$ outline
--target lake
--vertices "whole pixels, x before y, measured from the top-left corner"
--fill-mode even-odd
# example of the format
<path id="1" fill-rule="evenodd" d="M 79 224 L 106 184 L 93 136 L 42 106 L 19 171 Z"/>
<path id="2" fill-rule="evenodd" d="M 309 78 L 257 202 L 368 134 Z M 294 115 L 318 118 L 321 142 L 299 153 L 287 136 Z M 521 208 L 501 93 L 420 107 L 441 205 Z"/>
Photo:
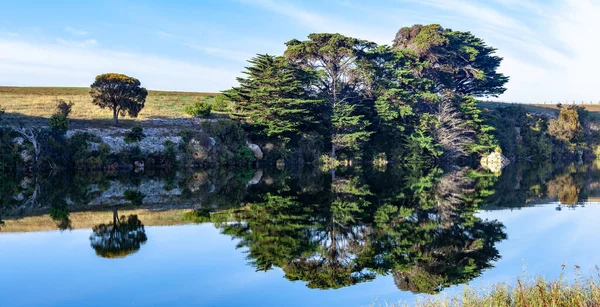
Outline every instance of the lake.
<path id="1" fill-rule="evenodd" d="M 0 175 L 0 273 L 0 301 L 2 306 L 103 306 L 107 305 L 234 306 L 367 306 L 401 302 L 410 304 L 419 299 L 462 292 L 464 285 L 485 289 L 498 282 L 514 283 L 517 277 L 532 278 L 540 275 L 558 279 L 565 263 L 564 278 L 573 279 L 578 274 L 590 275 L 600 263 L 599 230 L 597 219 L 600 214 L 600 167 L 592 163 L 559 165 L 510 165 L 500 176 L 468 169 L 426 171 L 391 165 L 381 169 L 355 167 L 324 173 L 312 168 L 293 170 L 207 170 L 171 172 Z"/>

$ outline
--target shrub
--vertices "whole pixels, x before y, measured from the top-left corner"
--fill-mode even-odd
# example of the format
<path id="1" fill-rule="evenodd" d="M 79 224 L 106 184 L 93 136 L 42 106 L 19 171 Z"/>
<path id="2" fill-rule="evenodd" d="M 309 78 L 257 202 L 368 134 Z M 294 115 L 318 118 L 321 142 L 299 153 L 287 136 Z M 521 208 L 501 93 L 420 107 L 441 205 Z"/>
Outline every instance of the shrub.
<path id="1" fill-rule="evenodd" d="M 5 114 L 5 110 L 0 104 L 0 115 L 1 115 Z"/>
<path id="2" fill-rule="evenodd" d="M 204 209 L 197 209 L 199 210 L 195 210 L 188 212 L 187 211 L 184 215 L 184 219 L 185 221 L 199 224 L 201 223 L 210 222 L 210 213 L 208 210 Z"/>
<path id="3" fill-rule="evenodd" d="M 61 114 L 55 114 L 50 117 L 49 122 L 52 131 L 60 133 L 64 133 L 68 130 L 69 126 L 69 121 L 67 117 L 65 115 Z"/>
<path id="4" fill-rule="evenodd" d="M 213 109 L 216 111 L 224 112 L 229 111 L 229 101 L 225 95 L 221 94 L 219 94 L 214 98 Z"/>
<path id="5" fill-rule="evenodd" d="M 186 106 L 184 110 L 188 115 L 195 117 L 207 117 L 211 114 L 212 106 L 208 103 L 204 101 L 198 101 L 193 104 L 194 105 L 188 106 Z"/>
<path id="6" fill-rule="evenodd" d="M 145 197 L 145 195 L 139 191 L 127 190 L 124 193 L 124 198 L 129 201 L 132 205 L 136 206 L 140 206 L 143 204 L 143 200 Z"/>
<path id="7" fill-rule="evenodd" d="M 237 122 L 229 120 L 221 120 L 214 122 L 206 122 L 202 123 L 202 127 L 205 132 L 212 136 L 219 138 L 222 143 L 226 146 L 231 149 L 244 146 L 245 148 L 246 140 L 246 135 L 244 130 L 241 125 Z"/>
<path id="8" fill-rule="evenodd" d="M 235 164 L 242 165 L 247 165 L 257 160 L 256 159 L 254 155 L 254 154 L 251 149 L 245 146 L 241 147 L 240 147 L 235 151 L 234 160 Z"/>
<path id="9" fill-rule="evenodd" d="M 560 140 L 568 142 L 575 141 L 581 136 L 583 131 L 582 126 L 579 119 L 579 113 L 577 108 L 571 107 L 566 108 L 562 107 L 557 120 L 551 119 L 548 124 L 548 133 L 553 136 Z"/>
<path id="10" fill-rule="evenodd" d="M 62 99 L 57 99 L 56 102 L 56 110 L 55 114 L 59 114 L 64 116 L 68 118 L 71 112 L 72 112 L 72 108 L 74 105 L 74 103 L 70 101 L 68 102 Z"/>
<path id="11" fill-rule="evenodd" d="M 127 133 L 124 139 L 125 143 L 133 143 L 141 141 L 145 136 L 143 132 L 143 128 L 138 126 L 135 126 Z"/>

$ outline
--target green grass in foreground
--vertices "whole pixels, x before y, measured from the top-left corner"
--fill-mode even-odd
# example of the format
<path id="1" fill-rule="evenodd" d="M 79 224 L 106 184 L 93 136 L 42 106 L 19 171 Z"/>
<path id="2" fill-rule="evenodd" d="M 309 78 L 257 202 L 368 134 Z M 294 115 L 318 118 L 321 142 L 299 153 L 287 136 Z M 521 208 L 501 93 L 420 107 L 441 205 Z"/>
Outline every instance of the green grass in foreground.
<path id="1" fill-rule="evenodd" d="M 596 266 L 596 275 L 588 278 L 580 274 L 579 267 L 575 266 L 576 279 L 572 284 L 565 281 L 562 274 L 558 280 L 548 281 L 541 277 L 533 280 L 522 278 L 517 280 L 516 286 L 509 286 L 505 284 L 496 284 L 489 290 L 482 289 L 478 290 L 466 287 L 463 293 L 454 297 L 444 297 L 417 301 L 416 307 L 452 307 L 456 306 L 473 307 L 535 307 L 539 306 L 558 307 L 584 307 L 600 306 L 600 272 Z"/>

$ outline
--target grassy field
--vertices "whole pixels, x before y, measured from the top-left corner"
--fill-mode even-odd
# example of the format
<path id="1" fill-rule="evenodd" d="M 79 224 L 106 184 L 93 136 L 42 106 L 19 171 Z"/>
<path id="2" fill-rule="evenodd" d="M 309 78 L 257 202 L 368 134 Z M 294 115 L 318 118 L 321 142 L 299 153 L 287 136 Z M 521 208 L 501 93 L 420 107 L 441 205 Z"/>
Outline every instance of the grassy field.
<path id="1" fill-rule="evenodd" d="M 188 209 L 181 209 L 158 211 L 153 211 L 145 209 L 138 209 L 130 208 L 126 209 L 118 209 L 119 216 L 136 214 L 145 226 L 162 226 L 184 224 L 190 223 L 184 220 L 184 213 L 191 211 Z M 6 220 L 4 225 L 0 227 L 0 232 L 27 232 L 57 230 L 56 224 L 49 215 L 43 215 L 39 216 L 35 216 Z M 112 221 L 113 213 L 111 208 L 107 208 L 103 211 L 94 211 L 74 212 L 70 213 L 69 217 L 73 229 L 78 229 L 91 228 L 95 225 Z"/>
<path id="2" fill-rule="evenodd" d="M 113 114 L 107 109 L 102 109 L 92 104 L 88 88 L 58 87 L 0 87 L 0 104 L 6 111 L 4 118 L 7 122 L 20 122 L 30 124 L 45 124 L 54 111 L 56 99 L 63 99 L 75 103 L 70 117 L 76 121 L 88 121 L 92 124 L 110 123 Z M 184 118 L 190 117 L 183 112 L 185 107 L 199 100 L 212 100 L 218 93 L 187 92 L 154 91 L 150 90 L 144 108 L 140 113 L 137 119 L 123 121 L 125 127 L 128 123 L 150 119 L 161 119 Z"/>

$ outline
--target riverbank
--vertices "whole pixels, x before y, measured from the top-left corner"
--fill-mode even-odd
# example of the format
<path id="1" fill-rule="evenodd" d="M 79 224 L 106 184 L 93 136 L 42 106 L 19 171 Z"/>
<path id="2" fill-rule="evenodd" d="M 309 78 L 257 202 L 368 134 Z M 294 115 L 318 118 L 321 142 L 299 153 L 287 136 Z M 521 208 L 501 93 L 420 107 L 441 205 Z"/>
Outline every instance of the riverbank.
<path id="1" fill-rule="evenodd" d="M 600 306 L 600 270 L 596 266 L 596 275 L 588 277 L 584 277 L 577 266 L 575 266 L 576 281 L 568 283 L 562 276 L 557 280 L 547 280 L 542 277 L 532 280 L 524 278 L 518 278 L 514 286 L 509 286 L 503 283 L 492 285 L 491 290 L 466 288 L 462 294 L 451 297 L 440 298 L 417 302 L 416 307 L 481 307 L 485 306 L 504 307 L 548 306 L 559 307 L 583 307 Z"/>

